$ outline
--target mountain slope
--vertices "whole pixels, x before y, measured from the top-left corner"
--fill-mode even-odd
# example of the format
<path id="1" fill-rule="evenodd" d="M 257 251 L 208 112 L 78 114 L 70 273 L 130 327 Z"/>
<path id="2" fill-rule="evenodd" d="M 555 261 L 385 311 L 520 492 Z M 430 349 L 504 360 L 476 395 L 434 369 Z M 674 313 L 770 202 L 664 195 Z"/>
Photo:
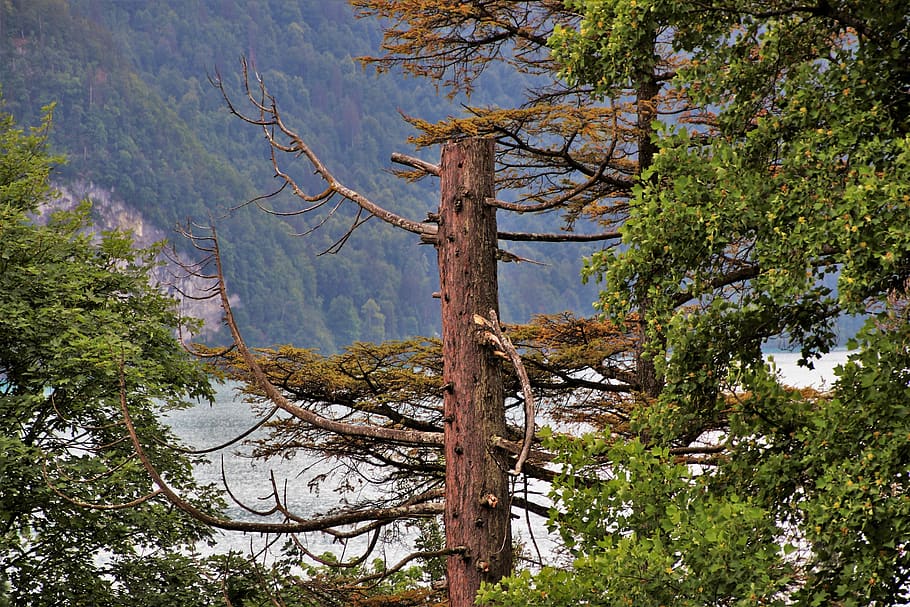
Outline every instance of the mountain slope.
<path id="1" fill-rule="evenodd" d="M 239 299 L 238 316 L 252 344 L 292 343 L 331 351 L 355 339 L 375 340 L 436 332 L 439 308 L 431 296 L 437 285 L 434 251 L 374 221 L 364 225 L 337 255 L 317 256 L 345 231 L 343 218 L 303 239 L 291 236 L 308 228 L 313 220 L 280 220 L 249 208 L 231 209 L 275 186 L 266 150 L 259 131 L 232 118 L 207 78 L 217 70 L 238 94 L 239 56 L 244 55 L 257 67 L 291 123 L 305 136 L 337 175 L 353 187 L 418 219 L 436 205 L 435 183 L 405 184 L 385 171 L 391 151 L 407 151 L 404 141 L 413 132 L 400 118 L 399 111 L 434 120 L 459 109 L 438 95 L 431 84 L 390 74 L 378 77 L 361 69 L 353 57 L 376 52 L 382 34 L 378 22 L 356 19 L 344 1 L 161 0 L 147 3 L 125 3 L 114 0 L 20 0 L 0 5 L 0 83 L 9 108 L 23 124 L 33 122 L 42 104 L 57 101 L 54 145 L 69 154 L 69 164 L 58 172 L 59 183 L 92 182 L 140 211 L 148 222 L 168 232 L 189 218 L 204 222 L 216 219 L 223 239 L 229 286 Z M 551 263 L 547 268 L 503 266 L 503 318 L 524 321 L 531 313 L 569 309 L 587 312 L 594 293 L 578 285 L 579 249 L 522 246 L 515 252 Z"/>

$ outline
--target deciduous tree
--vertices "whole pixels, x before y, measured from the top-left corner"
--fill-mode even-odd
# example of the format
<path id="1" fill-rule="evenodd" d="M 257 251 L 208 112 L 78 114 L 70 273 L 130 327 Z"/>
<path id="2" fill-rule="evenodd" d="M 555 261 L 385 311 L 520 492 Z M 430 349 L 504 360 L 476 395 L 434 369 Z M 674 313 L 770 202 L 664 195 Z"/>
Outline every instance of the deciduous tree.
<path id="1" fill-rule="evenodd" d="M 125 406 L 168 480 L 206 509 L 218 508 L 218 493 L 195 485 L 189 458 L 161 445 L 175 438 L 158 417 L 168 407 L 182 406 L 187 398 L 211 397 L 208 378 L 198 363 L 181 348 L 174 333 L 185 321 L 176 311 L 176 300 L 149 283 L 155 251 L 134 251 L 129 235 L 119 232 L 92 234 L 88 204 L 35 218 L 43 205 L 54 200 L 48 179 L 53 165 L 60 161 L 46 152 L 49 111 L 42 126 L 26 133 L 16 127 L 10 114 L 0 114 L 0 604 L 21 606 L 120 605 L 147 597 L 155 573 L 173 584 L 155 587 L 159 605 L 209 605 L 219 586 L 205 578 L 191 560 L 176 553 L 210 537 L 210 530 L 173 509 L 160 495 L 138 462 L 122 419 Z"/>
<path id="2" fill-rule="evenodd" d="M 793 605 L 900 605 L 908 597 L 908 429 L 905 404 L 908 382 L 908 321 L 905 304 L 908 282 L 908 96 L 910 76 L 904 57 L 909 44 L 906 2 L 864 3 L 715 2 L 693 3 L 634 2 L 584 2 L 585 20 L 557 42 L 568 69 L 592 83 L 615 69 L 611 52 L 629 37 L 604 15 L 610 13 L 661 20 L 670 45 L 691 59 L 670 84 L 717 114 L 698 128 L 666 123 L 659 131 L 655 156 L 632 200 L 623 253 L 596 256 L 588 271 L 605 277 L 603 310 L 619 320 L 641 309 L 666 384 L 656 402 L 633 420 L 649 440 L 618 443 L 603 435 L 560 443 L 566 477 L 555 483 L 563 535 L 574 538 L 574 566 L 508 580 L 485 596 L 492 604 Z M 842 313 L 870 313 L 869 323 L 853 343 L 856 352 L 828 393 L 782 387 L 760 353 L 768 339 L 783 336 L 801 350 L 806 365 L 833 346 L 832 320 Z M 713 439 L 722 448 L 714 461 L 694 467 L 672 451 Z"/>

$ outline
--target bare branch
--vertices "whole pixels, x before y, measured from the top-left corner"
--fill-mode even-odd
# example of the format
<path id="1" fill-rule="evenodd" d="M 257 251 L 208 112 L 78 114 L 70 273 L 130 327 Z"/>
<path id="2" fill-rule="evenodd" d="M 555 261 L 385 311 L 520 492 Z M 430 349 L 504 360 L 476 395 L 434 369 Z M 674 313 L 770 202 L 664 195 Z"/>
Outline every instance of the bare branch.
<path id="1" fill-rule="evenodd" d="M 509 338 L 503 334 L 495 309 L 490 309 L 489 314 L 489 321 L 478 315 L 474 317 L 475 322 L 491 329 L 495 340 L 495 344 L 505 351 L 513 365 L 519 378 L 525 405 L 525 431 L 524 442 L 515 465 L 510 473 L 517 476 L 521 473 L 521 469 L 529 454 L 534 437 L 535 431 L 534 425 L 535 415 L 534 397 L 529 380 L 520 356 Z"/>
<path id="2" fill-rule="evenodd" d="M 522 262 L 545 266 L 548 264 L 520 256 L 500 248 L 496 248 L 496 259 L 501 262 L 508 263 L 522 263 Z"/>
<path id="3" fill-rule="evenodd" d="M 542 233 L 508 232 L 501 231 L 497 233 L 497 237 L 502 240 L 514 241 L 537 242 L 595 242 L 609 240 L 617 240 L 621 239 L 621 233 L 617 231 L 592 234 L 560 233 Z"/>
<path id="4" fill-rule="evenodd" d="M 551 199 L 535 204 L 514 203 L 493 199 L 486 201 L 492 206 L 521 213 L 542 211 L 558 207 L 563 205 L 579 195 L 589 190 L 597 184 L 603 176 L 615 151 L 617 141 L 614 137 L 611 143 L 611 148 L 606 156 L 609 160 L 598 165 L 597 171 L 585 181 L 580 183 L 568 191 Z"/>
<path id="5" fill-rule="evenodd" d="M 391 160 L 396 163 L 412 167 L 431 175 L 440 176 L 441 170 L 439 166 L 414 157 L 409 156 L 399 153 L 393 153 L 391 156 Z"/>
<path id="6" fill-rule="evenodd" d="M 191 455 L 202 455 L 220 451 L 244 439 L 259 429 L 272 418 L 280 408 L 276 405 L 252 426 L 243 432 L 222 443 L 211 447 L 199 449 L 193 449 L 169 444 L 156 438 L 155 442 L 174 451 Z M 196 355 L 196 353 L 191 351 L 190 353 Z"/>
<path id="7" fill-rule="evenodd" d="M 245 58 L 241 62 L 243 84 L 247 101 L 256 114 L 249 115 L 236 107 L 219 75 L 209 80 L 219 90 L 230 112 L 243 121 L 261 128 L 270 147 L 272 163 L 276 175 L 284 184 L 280 189 L 289 187 L 295 196 L 307 203 L 308 207 L 286 214 L 297 215 L 313 211 L 320 208 L 336 195 L 355 204 L 365 212 L 389 224 L 416 234 L 433 234 L 437 229 L 435 225 L 411 220 L 394 213 L 340 182 L 297 132 L 286 125 L 275 100 L 268 92 L 260 75 L 255 75 L 257 85 L 254 94 L 249 66 Z M 303 156 L 326 185 L 324 190 L 313 194 L 307 193 L 289 173 L 280 167 L 279 154 L 286 154 L 296 158 Z M 361 222 L 356 220 L 342 239 L 346 239 Z M 411 158 L 423 169 L 430 169 L 433 165 Z M 252 200 L 258 201 L 261 197 Z"/>
<path id="8" fill-rule="evenodd" d="M 335 421 L 292 403 L 272 384 L 241 336 L 233 314 L 223 277 L 223 272 L 215 229 L 211 227 L 213 238 L 213 258 L 217 268 L 218 287 L 225 316 L 225 321 L 233 337 L 238 350 L 249 369 L 258 386 L 273 403 L 298 419 L 315 427 L 337 434 L 383 439 L 404 444 L 427 445 L 435 445 L 439 446 L 443 444 L 443 434 L 439 432 L 416 431 L 374 426 L 365 426 Z"/>
<path id="9" fill-rule="evenodd" d="M 343 540 L 361 536 L 367 533 L 384 527 L 389 521 L 373 521 L 364 525 L 352 529 L 342 530 L 331 529 L 324 532 L 335 538 Z M 401 503 L 402 506 L 412 506 L 423 503 L 435 503 L 445 498 L 445 492 L 443 488 L 437 488 L 420 494 L 406 500 Z"/>
<path id="10" fill-rule="evenodd" d="M 318 516 L 314 518 L 293 523 L 287 522 L 255 522 L 227 519 L 212 515 L 189 503 L 173 490 L 161 476 L 145 451 L 138 436 L 127 405 L 125 381 L 121 370 L 121 412 L 134 449 L 141 463 L 162 494 L 179 509 L 202 523 L 218 528 L 228 530 L 269 533 L 297 533 L 311 531 L 322 531 L 338 526 L 354 524 L 365 521 L 392 520 L 436 515 L 442 513 L 444 507 L 439 503 L 419 504 L 412 506 L 404 506 L 348 511 L 332 515 Z"/>
<path id="11" fill-rule="evenodd" d="M 426 559 L 464 553 L 465 547 L 456 547 L 454 548 L 444 549 L 432 551 L 420 551 L 409 554 L 391 567 L 385 568 L 380 572 L 363 577 L 358 581 L 363 582 L 373 580 L 380 580 L 400 570 L 408 563 L 416 559 Z"/>

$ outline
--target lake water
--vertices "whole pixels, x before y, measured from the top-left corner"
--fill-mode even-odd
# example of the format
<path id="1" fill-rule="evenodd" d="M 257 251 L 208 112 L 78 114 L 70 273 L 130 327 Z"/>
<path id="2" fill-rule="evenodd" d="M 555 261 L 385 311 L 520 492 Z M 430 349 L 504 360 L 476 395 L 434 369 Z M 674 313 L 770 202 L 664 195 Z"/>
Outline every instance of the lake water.
<path id="1" fill-rule="evenodd" d="M 766 356 L 773 360 L 778 369 L 778 373 L 786 384 L 796 387 L 811 387 L 819 389 L 831 388 L 835 378 L 834 369 L 847 361 L 849 351 L 839 350 L 830 353 L 813 362 L 814 369 L 808 369 L 797 364 L 800 357 L 799 353 L 785 352 L 770 353 Z"/>
<path id="2" fill-rule="evenodd" d="M 242 442 L 209 456 L 208 464 L 197 467 L 196 476 L 203 483 L 221 483 L 222 466 L 232 492 L 248 506 L 262 510 L 270 508 L 274 502 L 271 496 L 271 475 L 295 513 L 304 516 L 325 512 L 340 505 L 338 494 L 322 485 L 317 492 L 308 483 L 317 476 L 328 471 L 326 466 L 316 466 L 302 458 L 255 461 L 246 456 L 250 450 Z M 258 419 L 249 406 L 240 401 L 229 387 L 223 387 L 213 405 L 199 405 L 188 410 L 170 413 L 169 421 L 186 444 L 198 449 L 215 446 L 241 434 L 254 425 Z M 814 370 L 797 366 L 799 354 L 784 352 L 770 354 L 785 384 L 800 387 L 830 388 L 834 377 L 833 369 L 847 359 L 847 352 L 837 351 L 814 362 Z M 229 549 L 259 552 L 277 540 L 275 536 L 236 532 L 218 532 L 218 543 L 210 552 L 221 552 Z M 551 553 L 555 544 L 547 535 L 541 519 L 532 516 L 530 530 L 524 518 L 513 521 L 515 534 L 525 543 L 528 554 L 535 554 L 534 542 L 543 554 Z M 330 537 L 314 533 L 299 537 L 309 550 L 317 554 L 330 551 L 342 557 L 351 558 L 365 545 L 361 542 L 344 546 L 333 542 Z M 386 556 L 393 562 L 408 553 L 407 546 L 391 542 L 383 545 Z M 231 504 L 226 515 L 248 521 L 257 519 L 239 506 Z M 251 437 L 264 436 L 260 431 Z M 276 549 L 284 540 L 278 539 Z"/>

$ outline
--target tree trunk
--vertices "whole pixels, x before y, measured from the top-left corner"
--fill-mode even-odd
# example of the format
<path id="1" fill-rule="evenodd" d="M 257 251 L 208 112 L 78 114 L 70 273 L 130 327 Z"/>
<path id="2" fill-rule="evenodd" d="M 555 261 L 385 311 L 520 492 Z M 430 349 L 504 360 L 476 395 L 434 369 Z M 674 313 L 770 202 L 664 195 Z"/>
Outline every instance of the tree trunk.
<path id="1" fill-rule="evenodd" d="M 477 138 L 448 144 L 443 147 L 441 165 L 441 197 L 437 246 L 440 277 L 445 392 L 444 396 L 446 477 L 445 520 L 446 546 L 459 551 L 446 559 L 450 607 L 470 607 L 482 581 L 494 582 L 511 572 L 512 560 L 507 461 L 491 447 L 491 436 L 505 434 L 505 414 L 501 363 L 490 346 L 484 343 L 481 330 L 473 321 L 474 313 L 488 318 L 490 309 L 498 311 L 496 210 L 484 201 L 494 196 L 494 140 Z"/>
<path id="2" fill-rule="evenodd" d="M 637 100 L 639 175 L 652 165 L 657 146 L 652 139 L 657 114 L 656 109 L 660 87 L 652 68 L 639 74 L 639 82 L 637 94 Z M 650 398 L 657 398 L 662 390 L 663 384 L 658 376 L 654 360 L 649 356 L 643 355 L 648 347 L 650 339 L 646 331 L 645 324 L 649 309 L 649 298 L 645 292 L 639 295 L 640 307 L 639 311 L 640 319 L 638 328 L 639 338 L 635 353 L 637 376 L 640 392 Z M 648 44 L 653 48 L 653 43 Z"/>

